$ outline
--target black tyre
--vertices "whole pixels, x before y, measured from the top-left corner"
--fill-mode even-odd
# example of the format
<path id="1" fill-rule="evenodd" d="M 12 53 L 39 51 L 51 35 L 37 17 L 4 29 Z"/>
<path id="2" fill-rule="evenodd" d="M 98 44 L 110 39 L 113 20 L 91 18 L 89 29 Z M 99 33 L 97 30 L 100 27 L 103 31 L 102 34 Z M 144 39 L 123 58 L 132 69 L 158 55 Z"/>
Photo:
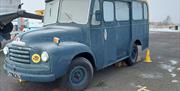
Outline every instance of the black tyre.
<path id="1" fill-rule="evenodd" d="M 0 51 L 2 47 L 1 41 L 0 42 Z"/>
<path id="2" fill-rule="evenodd" d="M 84 91 L 82 90 L 86 89 L 93 77 L 93 68 L 91 64 L 86 58 L 80 57 L 78 58 L 77 58 L 73 60 L 67 73 L 63 78 L 63 81 L 62 82 L 64 86 L 66 91 Z"/>
<path id="3" fill-rule="evenodd" d="M 126 61 L 125 59 L 125 61 L 128 66 L 132 66 L 133 65 L 137 62 L 138 56 L 138 45 L 134 44 L 131 51 L 130 56 Z"/>

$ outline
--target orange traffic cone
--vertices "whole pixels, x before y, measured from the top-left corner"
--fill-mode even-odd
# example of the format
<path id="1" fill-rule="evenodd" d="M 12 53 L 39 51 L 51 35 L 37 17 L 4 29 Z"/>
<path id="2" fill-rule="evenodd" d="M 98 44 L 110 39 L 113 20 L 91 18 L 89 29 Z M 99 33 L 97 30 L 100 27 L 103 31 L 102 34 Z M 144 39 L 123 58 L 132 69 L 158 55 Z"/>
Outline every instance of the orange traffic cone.
<path id="1" fill-rule="evenodd" d="M 153 62 L 151 60 L 150 54 L 150 50 L 148 48 L 146 52 L 145 62 L 149 63 Z"/>

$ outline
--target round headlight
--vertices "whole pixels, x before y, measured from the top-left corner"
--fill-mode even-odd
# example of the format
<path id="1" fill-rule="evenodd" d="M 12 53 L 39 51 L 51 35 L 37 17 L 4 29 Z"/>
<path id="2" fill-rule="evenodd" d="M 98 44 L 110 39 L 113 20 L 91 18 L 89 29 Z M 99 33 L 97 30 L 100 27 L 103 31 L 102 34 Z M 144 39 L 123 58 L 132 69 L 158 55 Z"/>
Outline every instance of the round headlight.
<path id="1" fill-rule="evenodd" d="M 8 47 L 4 47 L 3 51 L 6 56 L 9 52 L 9 48 Z"/>
<path id="2" fill-rule="evenodd" d="M 41 58 L 39 54 L 33 54 L 32 57 L 32 61 L 37 64 L 38 63 L 41 61 Z"/>
<path id="3" fill-rule="evenodd" d="M 49 58 L 49 56 L 47 52 L 46 51 L 42 52 L 41 57 L 41 58 L 43 62 L 47 62 Z"/>

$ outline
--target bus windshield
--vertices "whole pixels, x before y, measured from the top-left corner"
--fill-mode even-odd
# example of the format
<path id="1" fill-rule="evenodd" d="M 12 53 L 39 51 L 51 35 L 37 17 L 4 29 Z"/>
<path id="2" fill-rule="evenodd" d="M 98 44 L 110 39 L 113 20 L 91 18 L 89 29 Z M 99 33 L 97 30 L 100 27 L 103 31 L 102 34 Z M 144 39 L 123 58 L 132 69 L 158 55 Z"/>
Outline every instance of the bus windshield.
<path id="1" fill-rule="evenodd" d="M 59 22 L 62 23 L 70 23 L 72 22 L 80 24 L 86 24 L 88 21 L 89 13 L 90 5 L 90 1 L 92 0 L 62 0 L 60 9 L 61 9 L 59 13 Z"/>
<path id="2" fill-rule="evenodd" d="M 58 10 L 59 6 L 59 4 L 60 0 L 50 0 L 52 1 L 48 1 L 46 4 L 45 9 L 44 21 L 44 25 L 52 24 L 57 22 L 58 12 L 59 8 Z"/>
<path id="3" fill-rule="evenodd" d="M 45 25 L 55 23 L 57 22 L 62 23 L 72 23 L 83 24 L 87 24 L 89 16 L 89 12 L 90 8 L 91 0 L 54 0 L 52 1 L 47 3 L 46 6 L 44 21 Z"/>

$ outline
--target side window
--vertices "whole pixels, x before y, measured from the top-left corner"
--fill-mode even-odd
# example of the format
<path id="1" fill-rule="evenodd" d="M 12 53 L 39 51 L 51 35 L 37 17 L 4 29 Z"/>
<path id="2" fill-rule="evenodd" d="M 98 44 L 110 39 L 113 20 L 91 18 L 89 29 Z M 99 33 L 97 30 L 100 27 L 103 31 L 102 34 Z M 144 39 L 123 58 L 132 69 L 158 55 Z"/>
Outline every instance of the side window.
<path id="1" fill-rule="evenodd" d="M 105 1 L 104 0 L 103 7 L 103 11 L 104 19 L 107 23 L 108 22 L 114 21 L 114 7 L 113 2 Z"/>
<path id="2" fill-rule="evenodd" d="M 143 5 L 144 9 L 144 19 L 148 19 L 148 11 L 147 4 L 144 3 Z"/>
<path id="3" fill-rule="evenodd" d="M 120 21 L 124 21 L 129 20 L 129 4 L 125 2 L 115 1 L 115 6 L 116 16 L 116 20 Z"/>
<path id="4" fill-rule="evenodd" d="M 95 4 L 94 5 L 92 18 L 91 23 L 93 25 L 99 25 L 100 23 L 100 21 L 96 21 L 95 16 L 95 14 L 96 10 L 100 10 L 99 0 L 95 0 Z"/>
<path id="5" fill-rule="evenodd" d="M 138 2 L 133 2 L 132 6 L 133 10 L 132 8 L 133 12 L 133 20 L 142 20 L 143 18 L 143 14 L 142 3 Z"/>

